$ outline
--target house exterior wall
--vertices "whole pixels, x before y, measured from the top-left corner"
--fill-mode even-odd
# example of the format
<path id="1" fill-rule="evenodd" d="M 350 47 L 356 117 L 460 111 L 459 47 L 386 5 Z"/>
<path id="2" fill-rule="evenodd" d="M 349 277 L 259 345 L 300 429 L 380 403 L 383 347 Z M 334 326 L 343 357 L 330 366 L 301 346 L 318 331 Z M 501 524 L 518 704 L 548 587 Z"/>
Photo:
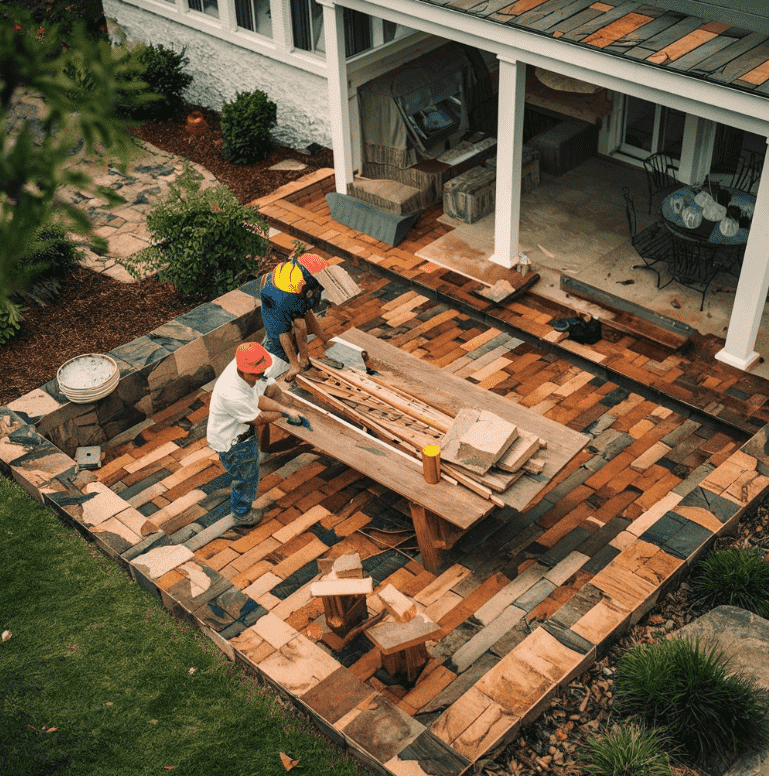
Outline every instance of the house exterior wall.
<path id="1" fill-rule="evenodd" d="M 272 133 L 277 142 L 296 149 L 304 149 L 313 142 L 330 148 L 331 142 L 326 78 L 227 41 L 201 30 L 118 0 L 103 0 L 104 11 L 108 21 L 113 42 L 119 42 L 122 30 L 128 43 L 137 42 L 160 44 L 180 52 L 185 45 L 190 62 L 188 70 L 195 79 L 184 95 L 189 102 L 217 110 L 235 98 L 237 92 L 261 90 L 276 103 L 278 123 Z"/>

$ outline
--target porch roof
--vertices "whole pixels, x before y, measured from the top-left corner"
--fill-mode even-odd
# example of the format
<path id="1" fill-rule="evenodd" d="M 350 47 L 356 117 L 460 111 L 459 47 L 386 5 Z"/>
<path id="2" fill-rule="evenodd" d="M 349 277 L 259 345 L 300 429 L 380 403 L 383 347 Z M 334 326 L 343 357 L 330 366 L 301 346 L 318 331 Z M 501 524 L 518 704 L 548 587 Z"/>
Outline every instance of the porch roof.
<path id="1" fill-rule="evenodd" d="M 640 2 L 617 0 L 483 0 L 416 0 L 417 2 L 441 7 L 514 28 L 519 28 L 581 47 L 596 50 L 655 68 L 686 75 L 763 97 L 769 97 L 769 37 L 761 33 Z"/>

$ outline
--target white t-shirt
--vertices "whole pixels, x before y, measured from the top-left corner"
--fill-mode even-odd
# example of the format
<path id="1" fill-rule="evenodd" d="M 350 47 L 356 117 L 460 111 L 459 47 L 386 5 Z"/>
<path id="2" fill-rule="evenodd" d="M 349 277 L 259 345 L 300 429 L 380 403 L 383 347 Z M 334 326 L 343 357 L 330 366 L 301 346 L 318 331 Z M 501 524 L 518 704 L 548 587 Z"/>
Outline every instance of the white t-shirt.
<path id="1" fill-rule="evenodd" d="M 227 452 L 232 446 L 237 438 L 248 429 L 248 423 L 259 415 L 258 400 L 270 383 L 275 381 L 271 378 L 258 380 L 253 388 L 237 374 L 237 362 L 234 358 L 223 371 L 214 386 L 211 399 L 207 427 L 207 438 L 209 446 L 216 452 Z"/>

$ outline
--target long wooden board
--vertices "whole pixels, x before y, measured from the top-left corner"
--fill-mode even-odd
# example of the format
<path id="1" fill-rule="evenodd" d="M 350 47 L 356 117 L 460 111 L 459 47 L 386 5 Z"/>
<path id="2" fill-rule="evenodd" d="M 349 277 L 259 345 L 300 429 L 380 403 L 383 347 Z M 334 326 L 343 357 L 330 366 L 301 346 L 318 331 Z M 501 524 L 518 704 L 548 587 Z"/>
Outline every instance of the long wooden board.
<path id="1" fill-rule="evenodd" d="M 366 350 L 370 366 L 380 372 L 387 382 L 409 393 L 424 397 L 454 413 L 465 407 L 485 409 L 518 426 L 521 430 L 535 435 L 547 442 L 547 447 L 538 454 L 545 464 L 542 474 L 537 476 L 525 474 L 511 487 L 499 496 L 506 504 L 519 511 L 524 511 L 552 477 L 560 471 L 589 441 L 588 437 L 444 371 L 412 356 L 385 342 L 353 328 L 343 334 L 343 339 Z"/>
<path id="2" fill-rule="evenodd" d="M 300 426 L 289 425 L 284 418 L 276 422 L 276 426 L 385 486 L 389 489 L 420 505 L 461 529 L 466 530 L 494 509 L 494 503 L 468 490 L 444 481 L 427 486 L 423 477 L 421 463 L 312 404 L 295 397 L 302 404 L 301 411 L 312 425 L 312 431 Z"/>

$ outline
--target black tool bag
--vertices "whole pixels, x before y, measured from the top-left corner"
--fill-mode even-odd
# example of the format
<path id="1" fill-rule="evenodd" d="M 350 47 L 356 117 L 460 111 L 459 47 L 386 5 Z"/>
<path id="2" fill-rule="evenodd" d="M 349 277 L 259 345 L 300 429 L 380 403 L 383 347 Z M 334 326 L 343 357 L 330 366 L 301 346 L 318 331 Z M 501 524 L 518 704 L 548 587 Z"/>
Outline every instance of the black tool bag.
<path id="1" fill-rule="evenodd" d="M 593 344 L 599 341 L 602 337 L 602 330 L 600 321 L 592 317 L 589 321 L 582 321 L 569 328 L 569 338 L 580 344 Z"/>

